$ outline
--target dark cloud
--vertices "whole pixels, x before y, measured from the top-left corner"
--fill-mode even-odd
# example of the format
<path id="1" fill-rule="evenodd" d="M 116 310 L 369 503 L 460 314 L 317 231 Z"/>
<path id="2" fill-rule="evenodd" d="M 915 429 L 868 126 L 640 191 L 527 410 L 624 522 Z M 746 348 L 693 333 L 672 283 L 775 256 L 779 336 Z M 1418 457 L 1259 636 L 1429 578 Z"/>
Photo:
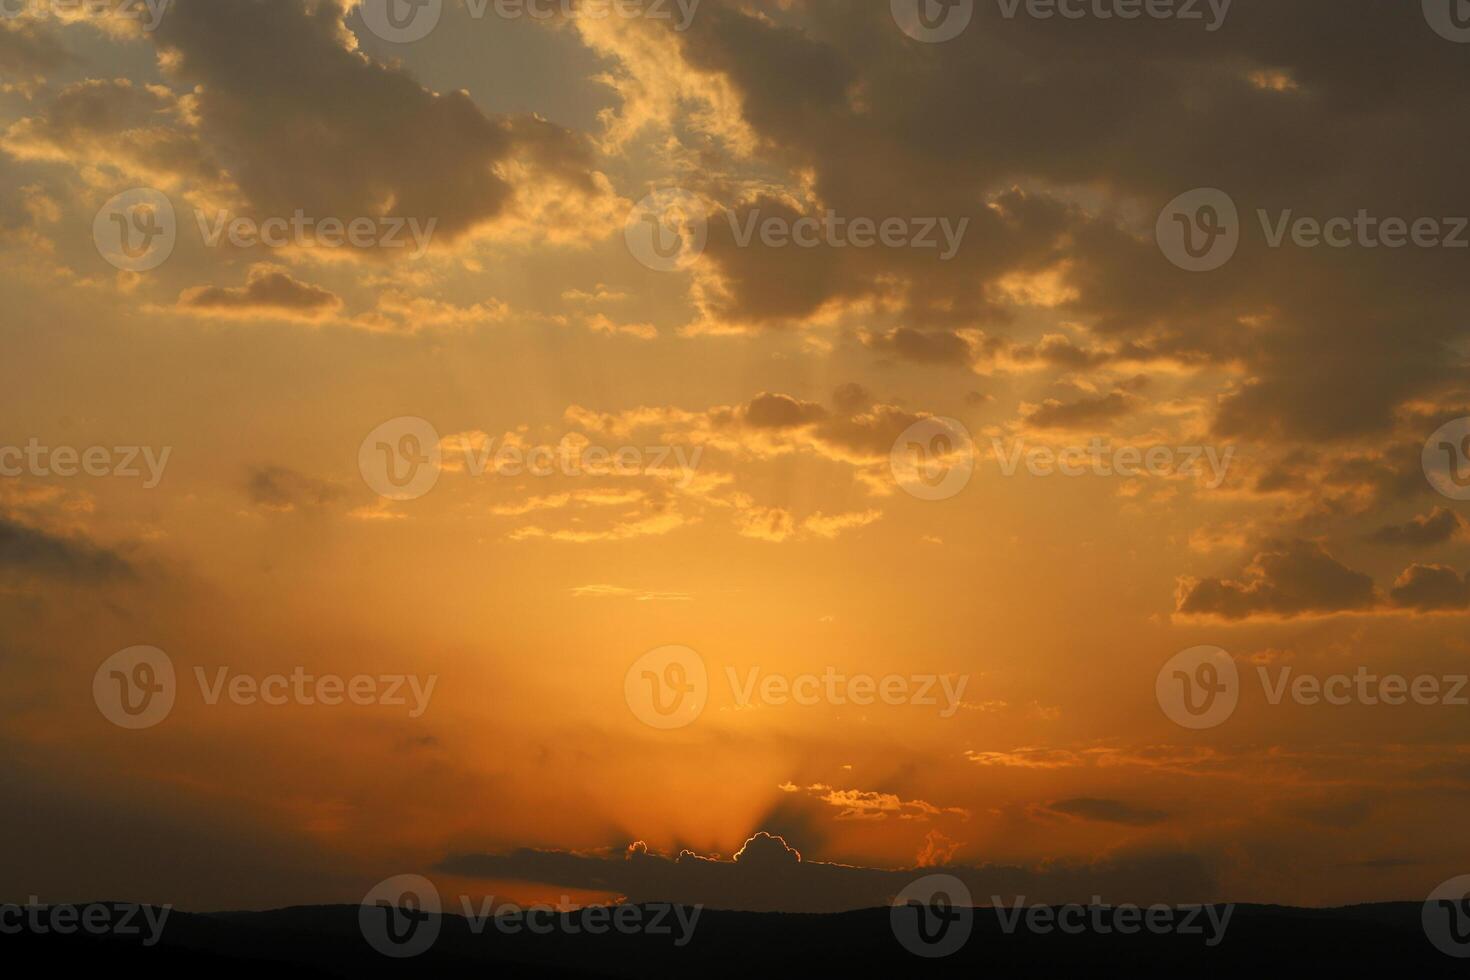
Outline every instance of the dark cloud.
<path id="1" fill-rule="evenodd" d="M 1444 566 L 1415 564 L 1406 570 L 1395 583 L 1390 593 L 1390 600 L 1397 607 L 1425 612 L 1470 610 L 1470 583 L 1455 570 Z"/>
<path id="2" fill-rule="evenodd" d="M 82 539 L 62 537 L 0 517 L 0 570 L 14 570 L 87 584 L 95 584 L 130 577 L 135 573 L 132 565 L 117 553 Z"/>
<path id="3" fill-rule="evenodd" d="M 1161 822 L 1168 816 L 1161 811 L 1132 805 L 1118 800 L 1091 798 L 1076 798 L 1057 801 L 1046 807 L 1049 811 L 1084 820 L 1133 826 L 1150 826 Z"/>
<path id="4" fill-rule="evenodd" d="M 758 834 L 742 850 L 748 857 L 732 861 L 704 857 L 687 850 L 673 858 L 657 855 L 640 842 L 623 853 L 579 853 L 522 849 L 503 854 L 470 854 L 451 857 L 439 865 L 440 872 L 469 877 L 518 880 L 558 887 L 617 893 L 632 902 L 674 902 L 733 910 L 819 913 L 883 907 L 922 874 L 944 872 L 961 878 L 979 903 L 988 904 L 991 896 L 1040 902 L 1089 901 L 1094 895 L 1106 895 L 1110 901 L 1158 902 L 1199 902 L 1217 897 L 1217 886 L 1211 862 L 1190 854 L 1135 854 L 1087 863 L 1050 862 L 1042 868 L 949 866 L 918 869 L 882 869 L 800 860 L 782 838 Z M 753 853 L 762 855 L 759 861 L 747 860 Z"/>
<path id="5" fill-rule="evenodd" d="M 936 215 L 972 219 L 963 251 L 951 262 L 927 262 L 913 249 L 868 250 L 733 248 L 716 226 L 709 255 L 730 288 L 719 314 L 768 324 L 876 295 L 899 306 L 910 330 L 1013 322 L 1015 281 L 1049 275 L 1058 282 L 1046 305 L 1109 344 L 1139 344 L 1158 356 L 1240 368 L 1243 382 L 1222 393 L 1213 429 L 1222 438 L 1334 440 L 1389 432 L 1398 408 L 1464 380 L 1467 369 L 1454 351 L 1465 336 L 1463 253 L 1447 248 L 1268 248 L 1255 212 L 1301 216 L 1441 217 L 1470 214 L 1470 192 L 1453 162 L 1470 157 L 1470 137 L 1455 110 L 1470 89 L 1459 48 L 1429 31 L 1416 4 L 1369 4 L 1347 16 L 1337 0 L 1233 5 L 1225 29 L 1156 21 L 1007 19 L 992 5 L 978 3 L 972 28 L 948 44 L 915 45 L 895 29 L 886 5 L 807 0 L 771 8 L 751 0 L 710 0 L 680 43 L 686 62 L 730 81 L 767 160 L 811 177 L 811 196 L 847 216 Z M 1150 239 L 1153 217 L 1174 196 L 1196 186 L 1224 188 L 1240 207 L 1244 241 L 1231 264 L 1209 275 L 1184 274 L 1166 262 Z M 1085 347 L 1049 351 L 1050 363 L 1079 367 L 1102 356 Z M 796 209 L 773 200 L 759 202 L 768 213 Z M 1290 84 L 1261 85 L 1264 72 Z"/>
<path id="6" fill-rule="evenodd" d="M 246 491 L 252 503 L 265 508 L 277 510 L 293 510 L 299 507 L 322 507 L 337 503 L 346 496 L 346 491 L 339 485 L 307 476 L 287 468 L 276 466 L 264 466 L 252 470 L 247 480 Z"/>
<path id="7" fill-rule="evenodd" d="M 54 35 L 39 29 L 35 24 L 6 19 L 0 21 L 0 73 L 11 79 L 40 79 L 66 65 L 73 59 Z"/>
<path id="8" fill-rule="evenodd" d="M 1450 540 L 1465 529 L 1466 523 L 1458 514 L 1437 506 L 1430 514 L 1416 516 L 1405 524 L 1383 526 L 1371 535 L 1371 539 L 1382 544 L 1425 547 L 1443 543 Z"/>
<path id="9" fill-rule="evenodd" d="M 1381 600 L 1371 578 L 1342 564 L 1316 542 L 1299 540 L 1278 544 L 1256 555 L 1238 579 L 1187 579 L 1181 582 L 1177 611 L 1186 615 L 1214 616 L 1229 620 L 1241 620 L 1260 616 L 1286 618 L 1311 614 L 1324 614 L 1372 610 Z"/>
<path id="10" fill-rule="evenodd" d="M 800 401 L 788 395 L 763 393 L 752 400 L 745 410 L 744 418 L 747 425 L 761 429 L 783 429 L 796 427 L 819 421 L 827 417 L 827 412 L 821 405 Z"/>
<path id="11" fill-rule="evenodd" d="M 901 327 L 884 333 L 864 335 L 864 342 L 869 348 L 891 354 L 901 359 L 919 363 L 958 366 L 968 366 L 973 356 L 973 350 L 969 341 L 955 333 L 948 331 L 921 331 L 905 327 Z"/>
<path id="12" fill-rule="evenodd" d="M 533 116 L 487 116 L 463 90 L 438 94 L 423 87 L 401 68 L 377 64 L 355 49 L 355 40 L 344 24 L 342 5 L 334 0 L 177 0 L 152 37 L 167 56 L 170 77 L 196 91 L 199 133 L 259 215 L 291 215 L 300 208 L 313 218 L 398 217 L 437 221 L 436 234 L 450 241 L 501 215 L 511 203 L 515 188 L 496 168 L 515 160 L 524 162 L 537 181 L 558 183 L 572 192 L 593 192 L 590 145 L 580 136 Z"/>
<path id="13" fill-rule="evenodd" d="M 296 279 L 283 269 L 267 265 L 257 265 L 248 272 L 246 285 L 239 287 L 203 286 L 187 290 L 181 295 L 178 304 L 181 309 L 223 315 L 275 314 L 295 318 L 317 318 L 337 310 L 343 305 L 340 297 L 328 290 Z"/>
<path id="14" fill-rule="evenodd" d="M 1022 421 L 1026 426 L 1037 429 L 1071 429 L 1098 425 L 1127 415 L 1136 410 L 1140 400 L 1127 392 L 1117 391 L 1101 396 L 1082 399 L 1068 403 L 1050 399 L 1026 415 Z"/>

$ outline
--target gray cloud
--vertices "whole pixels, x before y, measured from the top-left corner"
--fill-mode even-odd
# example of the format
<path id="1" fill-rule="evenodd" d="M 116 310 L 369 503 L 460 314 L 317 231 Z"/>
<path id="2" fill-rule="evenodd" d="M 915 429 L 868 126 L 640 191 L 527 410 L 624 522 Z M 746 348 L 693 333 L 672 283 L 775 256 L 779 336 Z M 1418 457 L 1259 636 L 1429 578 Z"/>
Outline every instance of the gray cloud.
<path id="1" fill-rule="evenodd" d="M 88 584 L 95 584 L 133 576 L 133 565 L 114 551 L 101 547 L 83 539 L 62 537 L 0 517 L 0 569 L 9 569 Z"/>

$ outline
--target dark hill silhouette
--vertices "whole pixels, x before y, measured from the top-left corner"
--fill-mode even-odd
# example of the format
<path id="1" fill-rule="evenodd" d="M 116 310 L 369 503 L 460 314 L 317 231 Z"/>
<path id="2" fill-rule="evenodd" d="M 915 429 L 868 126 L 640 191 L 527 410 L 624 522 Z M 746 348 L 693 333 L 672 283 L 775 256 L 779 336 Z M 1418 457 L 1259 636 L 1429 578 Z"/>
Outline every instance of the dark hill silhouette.
<path id="1" fill-rule="evenodd" d="M 285 970 L 293 977 L 421 976 L 606 977 L 816 977 L 860 970 L 904 976 L 989 976 L 1216 977 L 1364 973 L 1421 977 L 1464 976 L 1466 964 L 1435 950 L 1422 931 L 1420 903 L 1393 903 L 1328 910 L 1304 910 L 1264 906 L 1236 906 L 1225 941 L 1209 949 L 1199 936 L 1004 933 L 993 910 L 976 910 L 972 937 L 960 951 L 943 959 L 925 960 L 906 951 L 893 936 L 888 908 L 827 915 L 703 911 L 689 945 L 677 949 L 668 936 L 570 933 L 559 924 L 548 935 L 506 934 L 489 927 L 477 936 L 468 920 L 451 914 L 439 918 L 440 936 L 429 951 L 413 959 L 393 960 L 373 950 L 362 936 L 358 906 L 293 908 L 261 913 L 192 914 L 173 911 L 158 945 L 146 949 L 138 939 L 23 934 L 0 936 L 0 949 L 11 956 L 41 956 L 50 969 L 147 971 L 150 976 L 258 977 Z"/>

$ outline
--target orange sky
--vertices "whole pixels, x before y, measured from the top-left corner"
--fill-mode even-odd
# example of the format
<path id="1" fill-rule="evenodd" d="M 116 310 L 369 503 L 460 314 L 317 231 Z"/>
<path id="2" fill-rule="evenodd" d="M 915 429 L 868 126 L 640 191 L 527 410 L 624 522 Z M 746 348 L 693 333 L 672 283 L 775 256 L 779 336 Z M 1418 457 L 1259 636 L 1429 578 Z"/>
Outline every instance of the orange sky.
<path id="1" fill-rule="evenodd" d="M 125 898 L 209 909 L 355 900 L 386 875 L 425 872 L 455 893 L 572 901 L 630 893 L 628 846 L 729 860 L 758 831 L 780 835 L 804 860 L 863 869 L 1006 868 L 1057 894 L 1100 881 L 1147 896 L 1315 904 L 1418 898 L 1468 864 L 1466 706 L 1469 539 L 1458 465 L 1470 465 L 1463 253 L 1455 247 L 1273 247 L 1257 213 L 1437 220 L 1470 213 L 1458 101 L 1468 48 L 1432 31 L 1414 4 L 1343 19 L 1334 3 L 1236 4 L 1227 26 L 1007 19 L 983 3 L 962 36 L 936 44 L 907 35 L 884 4 L 702 0 L 691 16 L 506 18 L 452 1 L 422 39 L 385 41 L 350 0 L 176 0 L 152 31 L 127 16 L 58 15 L 39 4 L 0 24 L 0 619 L 0 779 L 8 785 L 0 900 Z M 173 706 L 156 725 L 128 731 L 98 709 L 99 664 L 139 645 L 163 651 L 174 671 Z M 1238 209 L 1234 255 L 1209 271 L 1184 271 L 1159 230 L 1189 188 L 1221 189 Z M 1231 716 L 1206 729 L 1173 722 L 1157 682 L 1173 656 L 1218 647 L 1237 677 Z M 249 703 L 210 685 L 296 674 L 400 679 L 363 703 Z M 1434 703 L 1271 701 L 1276 684 L 1362 674 L 1436 679 Z M 640 658 L 682 647 L 704 668 L 698 715 L 660 728 L 629 691 L 689 676 Z M 120 256 L 110 214 L 133 222 L 139 187 L 171 215 L 166 259 Z M 287 235 L 281 246 L 210 238 L 234 220 Z M 429 484 L 396 492 L 384 467 L 418 454 Z M 649 253 L 647 198 L 685 254 Z M 333 248 L 323 219 L 363 221 L 364 242 Z M 810 249 L 762 234 L 765 219 L 824 236 Z M 105 447 L 105 476 L 66 460 Z"/>

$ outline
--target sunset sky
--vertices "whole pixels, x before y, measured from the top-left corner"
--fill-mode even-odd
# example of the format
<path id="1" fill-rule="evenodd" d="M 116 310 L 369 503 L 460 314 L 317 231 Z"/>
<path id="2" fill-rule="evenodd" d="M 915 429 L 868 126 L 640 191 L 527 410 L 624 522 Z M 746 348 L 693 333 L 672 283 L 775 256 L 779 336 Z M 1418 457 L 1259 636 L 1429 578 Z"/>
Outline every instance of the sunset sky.
<path id="1" fill-rule="evenodd" d="M 426 874 L 446 893 L 533 899 L 682 898 L 757 907 L 824 907 L 895 893 L 919 868 L 960 868 L 966 880 L 1039 898 L 1336 904 L 1414 899 L 1470 868 L 1470 687 L 1441 704 L 1271 702 L 1265 676 L 1470 675 L 1470 491 L 1430 465 L 1446 445 L 1470 458 L 1470 247 L 1468 186 L 1470 46 L 1417 2 L 1236 0 L 1225 19 L 1039 18 L 982 0 L 959 35 L 940 42 L 873 0 L 648 0 L 641 16 L 517 15 L 451 0 L 425 37 L 393 41 L 355 0 L 173 0 L 159 18 L 7 0 L 0 34 L 0 900 L 137 900 L 207 910 L 354 901 L 390 874 Z M 426 704 L 210 703 L 195 677 L 398 676 L 434 684 Z M 178 673 L 174 706 L 158 725 L 131 731 L 109 721 L 93 690 L 104 661 L 139 645 L 164 651 Z M 1220 647 L 1239 671 L 1239 707 L 1215 728 L 1172 722 L 1155 683 L 1175 655 Z M 1188 272 L 1164 239 L 1172 203 L 1198 188 L 1223 192 L 1236 207 L 1237 250 L 1219 268 Z M 707 703 L 690 723 L 659 728 L 634 704 L 644 656 L 670 646 L 693 650 L 707 670 Z M 938 704 L 741 701 L 750 676 L 919 679 Z M 1434 219 L 1448 239 L 1435 247 L 1271 243 L 1285 212 L 1308 218 Z M 321 226 L 278 246 L 209 239 L 223 218 L 284 228 L 295 215 L 400 228 L 403 247 L 329 246 Z M 121 194 L 173 209 L 172 254 L 139 272 L 104 245 Z M 933 232 L 936 248 L 826 238 L 810 249 L 744 229 L 826 216 Z M 35 465 L 25 447 L 138 449 L 134 477 Z M 1134 472 L 1046 472 L 1015 453 L 1134 449 Z M 433 487 L 388 496 L 372 461 L 380 449 L 424 452 Z M 650 194 L 689 252 L 665 264 L 639 244 Z M 638 461 L 497 472 L 495 452 L 564 459 L 593 448 Z"/>

